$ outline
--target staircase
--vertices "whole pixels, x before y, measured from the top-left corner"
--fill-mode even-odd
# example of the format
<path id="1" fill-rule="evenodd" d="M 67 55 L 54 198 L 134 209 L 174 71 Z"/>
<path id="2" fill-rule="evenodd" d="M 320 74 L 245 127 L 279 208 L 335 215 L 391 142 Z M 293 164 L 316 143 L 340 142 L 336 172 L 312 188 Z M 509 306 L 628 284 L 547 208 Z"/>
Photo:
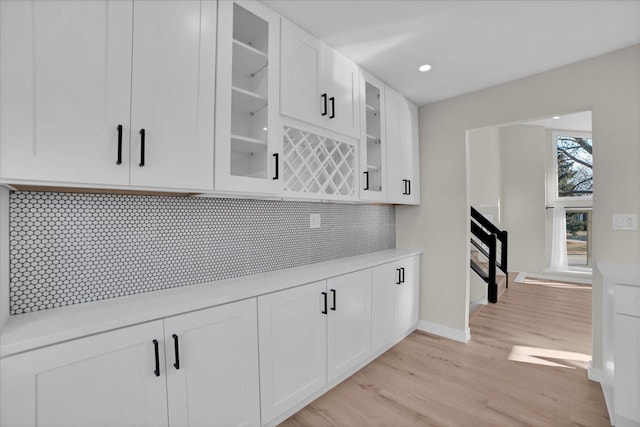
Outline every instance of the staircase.
<path id="1" fill-rule="evenodd" d="M 508 235 L 507 231 L 501 230 L 479 212 L 475 208 L 471 207 L 471 218 L 470 222 L 471 234 L 471 242 L 470 267 L 488 286 L 487 298 L 490 303 L 496 303 L 500 294 L 508 287 L 508 269 L 507 265 L 508 243 Z M 497 273 L 498 269 L 502 271 L 504 275 Z"/>

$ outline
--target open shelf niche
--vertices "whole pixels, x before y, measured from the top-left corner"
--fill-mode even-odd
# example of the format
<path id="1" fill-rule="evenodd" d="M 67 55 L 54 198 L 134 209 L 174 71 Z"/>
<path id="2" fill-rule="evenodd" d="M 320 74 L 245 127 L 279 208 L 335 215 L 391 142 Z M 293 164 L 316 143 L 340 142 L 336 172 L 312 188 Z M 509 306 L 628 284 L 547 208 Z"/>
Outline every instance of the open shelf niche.
<path id="1" fill-rule="evenodd" d="M 231 175 L 266 179 L 268 172 L 268 163 L 267 140 L 268 132 L 267 123 L 268 101 L 267 93 L 268 59 L 268 22 L 255 15 L 237 4 L 234 4 L 233 19 L 232 89 L 231 146 Z"/>

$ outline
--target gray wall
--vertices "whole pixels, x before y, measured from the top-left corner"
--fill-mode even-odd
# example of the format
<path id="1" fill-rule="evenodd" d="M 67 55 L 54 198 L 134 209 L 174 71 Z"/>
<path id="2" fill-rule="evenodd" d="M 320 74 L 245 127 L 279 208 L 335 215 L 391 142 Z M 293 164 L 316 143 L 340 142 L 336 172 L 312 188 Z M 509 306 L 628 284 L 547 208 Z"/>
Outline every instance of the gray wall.
<path id="1" fill-rule="evenodd" d="M 575 112 L 591 110 L 593 115 L 594 161 L 594 212 L 593 225 L 594 261 L 637 263 L 640 258 L 640 237 L 637 231 L 611 231 L 611 214 L 640 212 L 640 72 L 640 44 L 607 54 L 508 83 L 425 106 L 420 109 L 421 207 L 397 207 L 397 247 L 423 249 L 421 268 L 420 319 L 466 332 L 468 325 L 469 291 L 469 248 L 465 132 L 470 129 Z M 601 369 L 602 339 L 602 280 L 596 270 L 593 285 L 593 366 Z"/>
<path id="2" fill-rule="evenodd" d="M 545 245 L 546 241 L 545 177 L 546 135 L 545 129 L 540 126 L 517 125 L 500 129 L 502 169 L 502 200 L 503 228 L 509 231 L 509 270 L 516 272 L 541 273 L 546 265 Z"/>

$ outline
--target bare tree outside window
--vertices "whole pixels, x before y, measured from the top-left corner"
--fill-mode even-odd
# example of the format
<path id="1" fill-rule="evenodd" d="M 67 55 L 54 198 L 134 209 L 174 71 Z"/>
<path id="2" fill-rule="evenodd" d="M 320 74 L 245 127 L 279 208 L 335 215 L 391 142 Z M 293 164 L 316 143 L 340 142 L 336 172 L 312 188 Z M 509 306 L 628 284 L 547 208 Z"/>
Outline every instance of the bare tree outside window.
<path id="1" fill-rule="evenodd" d="M 556 140 L 557 154 L 558 197 L 580 197 L 591 196 L 593 191 L 593 170 L 592 139 L 588 138 L 567 136 L 558 136 Z"/>

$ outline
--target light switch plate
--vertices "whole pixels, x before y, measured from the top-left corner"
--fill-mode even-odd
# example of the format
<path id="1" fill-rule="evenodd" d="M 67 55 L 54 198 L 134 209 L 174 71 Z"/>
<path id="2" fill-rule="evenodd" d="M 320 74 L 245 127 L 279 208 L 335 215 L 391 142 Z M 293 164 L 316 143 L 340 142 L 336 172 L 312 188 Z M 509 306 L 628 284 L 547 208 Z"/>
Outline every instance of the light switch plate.
<path id="1" fill-rule="evenodd" d="M 316 229 L 321 228 L 321 214 L 317 213 L 318 214 L 310 214 L 310 228 L 312 229 Z"/>
<path id="2" fill-rule="evenodd" d="M 637 230 L 637 214 L 613 214 L 613 230 Z"/>

